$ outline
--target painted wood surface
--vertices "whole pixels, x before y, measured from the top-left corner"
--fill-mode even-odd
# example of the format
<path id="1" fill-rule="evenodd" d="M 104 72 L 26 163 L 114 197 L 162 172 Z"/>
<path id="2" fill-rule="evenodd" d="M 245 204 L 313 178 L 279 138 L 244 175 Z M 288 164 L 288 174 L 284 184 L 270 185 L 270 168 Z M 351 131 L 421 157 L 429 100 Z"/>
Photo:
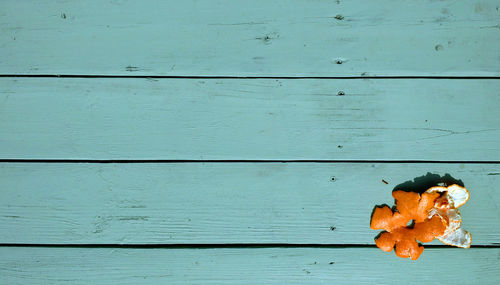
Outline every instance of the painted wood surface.
<path id="1" fill-rule="evenodd" d="M 499 248 L 474 248 L 466 250 L 456 248 L 434 249 L 426 249 L 417 262 L 396 258 L 393 253 L 385 253 L 376 248 L 266 248 L 184 249 L 124 249 L 92 248 L 88 249 L 74 248 L 0 248 L 0 283 L 5 284 L 206 284 L 400 284 L 496 284 L 500 283 Z"/>
<path id="2" fill-rule="evenodd" d="M 6 0 L 0 2 L 0 74 L 73 74 L 219 76 L 422 76 L 430 75 L 445 76 L 500 76 L 500 60 L 498 49 L 500 42 L 499 22 L 500 14 L 498 0 L 433 1 L 391 0 L 372 1 L 368 0 L 346 1 L 321 0 L 311 1 L 223 0 L 201 1 L 194 0 L 144 1 L 95 0 L 83 1 L 28 1 Z"/>
<path id="3" fill-rule="evenodd" d="M 483 161 L 500 160 L 500 115 L 500 80 L 436 80 L 430 79 L 408 80 L 404 79 L 348 80 L 260 80 L 136 79 L 0 78 L 0 158 L 27 159 L 238 159 L 375 160 L 428 160 Z"/>
<path id="4" fill-rule="evenodd" d="M 500 245 L 500 200 L 497 187 L 500 181 L 500 167 L 496 164 L 421 164 L 393 163 L 389 164 L 307 163 L 254 163 L 74 164 L 2 163 L 0 167 L 0 187 L 2 194 L 0 201 L 0 243 L 87 244 L 210 244 L 245 243 L 356 244 L 374 244 L 374 237 L 379 233 L 369 229 L 370 216 L 375 205 L 386 204 L 393 205 L 392 188 L 418 190 L 410 185 L 396 186 L 430 171 L 439 177 L 448 173 L 453 177 L 462 181 L 471 193 L 471 199 L 461 210 L 464 228 L 471 231 L 474 245 Z M 435 180 L 428 175 L 427 180 Z"/>
<path id="5" fill-rule="evenodd" d="M 500 0 L 435 1 L 303 0 L 254 1 L 232 0 L 152 0 L 24 1 L 0 0 L 0 160 L 0 284 L 477 284 L 500 284 L 500 191 L 500 159 L 500 80 L 488 79 L 435 79 L 439 77 L 500 77 Z M 473 249 L 428 246 L 417 262 L 400 259 L 373 246 L 378 231 L 369 230 L 370 215 L 375 205 L 394 204 L 390 192 L 395 188 L 413 189 L 451 177 L 461 180 L 471 192 L 471 200 L 461 209 L 464 228 L 472 232 Z M 197 163 L 56 163 L 12 162 L 33 159 L 105 160 L 339 160 L 335 163 L 231 163 L 227 162 Z M 435 163 L 389 163 L 381 160 L 427 160 Z M 80 75 L 91 78 L 50 78 L 43 75 Z M 424 77 L 428 79 L 372 79 L 380 77 Z M 282 77 L 326 77 L 330 79 L 287 79 Z M 173 76 L 179 79 L 145 78 L 149 76 Z M 42 74 L 42 78 L 15 77 Z M 331 79 L 357 76 L 365 79 Z M 185 78 L 194 76 L 223 78 Z"/>

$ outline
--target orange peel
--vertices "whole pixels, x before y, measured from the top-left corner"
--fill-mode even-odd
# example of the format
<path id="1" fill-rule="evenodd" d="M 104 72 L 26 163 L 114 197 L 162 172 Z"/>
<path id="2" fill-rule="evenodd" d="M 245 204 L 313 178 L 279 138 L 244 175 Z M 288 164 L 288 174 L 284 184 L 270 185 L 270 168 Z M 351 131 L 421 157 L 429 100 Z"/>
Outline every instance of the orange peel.
<path id="1" fill-rule="evenodd" d="M 462 220 L 458 208 L 464 205 L 468 201 L 470 194 L 466 188 L 456 184 L 454 184 L 447 187 L 439 186 L 429 188 L 425 193 L 440 193 L 440 198 L 436 200 L 435 206 L 429 213 L 430 216 L 438 215 L 446 226 L 446 231 L 441 235 L 436 238 L 448 245 L 464 248 L 470 248 L 471 242 L 471 234 L 460 227 Z"/>
<path id="2" fill-rule="evenodd" d="M 455 184 L 447 187 L 439 186 L 429 188 L 425 193 L 421 194 L 413 192 L 407 192 L 399 190 L 393 191 L 392 195 L 395 199 L 396 209 L 393 210 L 387 206 L 375 207 L 369 227 L 375 230 L 385 230 L 374 241 L 381 250 L 389 252 L 394 248 L 396 256 L 417 260 L 425 248 L 417 242 L 430 242 L 436 238 L 447 244 L 466 248 L 470 246 L 471 238 L 470 234 L 461 228 L 461 218 L 457 208 L 466 203 L 469 197 L 469 192 L 463 187 Z"/>

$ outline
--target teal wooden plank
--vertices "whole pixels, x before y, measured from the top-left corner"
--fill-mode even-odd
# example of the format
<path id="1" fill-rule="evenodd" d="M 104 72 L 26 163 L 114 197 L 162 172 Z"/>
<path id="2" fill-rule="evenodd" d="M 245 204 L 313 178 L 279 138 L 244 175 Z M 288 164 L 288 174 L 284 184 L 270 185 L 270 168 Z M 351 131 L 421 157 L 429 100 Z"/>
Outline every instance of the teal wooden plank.
<path id="1" fill-rule="evenodd" d="M 481 161 L 500 160 L 500 115 L 500 80 L 400 80 L 252 80 L 116 79 L 0 78 L 0 158 L 47 159 L 285 159 L 406 160 L 472 160 Z"/>
<path id="2" fill-rule="evenodd" d="M 0 4 L 0 74 L 90 74 L 133 75 L 287 76 L 324 76 L 461 75 L 500 76 L 500 58 L 497 53 L 500 42 L 499 24 L 500 16 L 498 0 L 433 1 L 391 0 L 374 1 L 286 0 L 273 1 L 261 0 L 162 1 L 152 0 L 137 1 L 91 0 L 83 2 L 67 1 L 29 1 L 3 0 Z"/>
<path id="3" fill-rule="evenodd" d="M 368 164 L 263 163 L 115 164 L 65 164 L 1 163 L 0 168 L 0 187 L 2 194 L 0 201 L 0 243 L 90 244 L 185 244 L 236 243 L 373 244 L 377 232 L 369 229 L 370 216 L 375 205 L 392 204 L 391 190 L 397 185 L 429 171 L 441 175 L 448 173 L 462 181 L 470 191 L 471 197 L 467 204 L 461 208 L 463 227 L 471 232 L 473 245 L 499 245 L 500 239 L 500 204 L 497 188 L 500 183 L 500 166 L 496 164 Z"/>
<path id="4" fill-rule="evenodd" d="M 200 249 L 155 249 L 59 248 L 2 247 L 0 251 L 0 283 L 5 284 L 249 284 L 422 284 L 496 284 L 500 283 L 499 248 L 446 249 L 426 249 L 417 262 L 399 258 L 392 253 L 385 253 L 376 248 L 250 248 Z"/>

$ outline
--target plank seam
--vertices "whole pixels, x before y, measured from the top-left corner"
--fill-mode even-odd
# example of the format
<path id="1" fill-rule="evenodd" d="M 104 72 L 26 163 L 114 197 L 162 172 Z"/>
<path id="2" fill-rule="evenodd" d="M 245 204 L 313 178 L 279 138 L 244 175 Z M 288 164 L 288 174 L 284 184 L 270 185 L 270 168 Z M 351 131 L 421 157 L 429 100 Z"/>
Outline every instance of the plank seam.
<path id="1" fill-rule="evenodd" d="M 327 79 L 325 80 L 332 79 L 458 79 L 462 80 L 467 79 L 475 80 L 480 79 L 500 79 L 500 76 L 316 76 L 318 77 L 312 76 L 190 76 L 184 75 L 174 76 L 152 75 L 95 75 L 57 74 L 0 74 L 0 78 L 5 78 L 9 77 L 16 78 L 121 78 L 132 79 L 130 78 L 147 79 L 149 78 L 154 79 Z"/>
<path id="2" fill-rule="evenodd" d="M 0 159 L 0 163 L 84 163 L 107 164 L 116 164 L 139 163 L 147 164 L 148 163 L 166 163 L 164 164 L 173 163 L 171 164 L 180 163 L 361 163 L 396 163 L 435 164 L 500 164 L 500 161 L 460 161 L 452 160 L 448 161 L 442 160 L 195 160 L 157 159 L 96 159 Z"/>
<path id="3" fill-rule="evenodd" d="M 28 247 L 51 248 L 138 248 L 149 249 L 147 248 L 156 249 L 160 248 L 171 249 L 207 248 L 377 248 L 376 244 L 303 244 L 281 243 L 243 243 L 221 244 L 47 244 L 13 243 L 0 243 L 0 247 Z M 500 244 L 495 244 L 489 245 L 472 245 L 471 248 L 500 248 Z M 423 245 L 427 248 L 457 248 L 449 245 Z"/>

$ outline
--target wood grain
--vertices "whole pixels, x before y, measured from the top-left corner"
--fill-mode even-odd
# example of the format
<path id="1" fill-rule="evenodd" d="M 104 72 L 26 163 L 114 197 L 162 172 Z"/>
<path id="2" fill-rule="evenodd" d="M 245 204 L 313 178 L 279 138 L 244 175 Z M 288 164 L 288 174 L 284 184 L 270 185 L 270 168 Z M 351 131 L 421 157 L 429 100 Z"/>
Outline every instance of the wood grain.
<path id="1" fill-rule="evenodd" d="M 346 1 L 317 0 L 313 1 L 222 0 L 200 1 L 194 0 L 142 1 L 90 0 L 85 2 L 40 0 L 25 1 L 8 0 L 0 2 L 0 74 L 67 74 L 224 76 L 500 76 L 500 63 L 499 2 L 495 0 L 434 1 L 390 0 L 372 1 L 368 0 Z"/>
<path id="2" fill-rule="evenodd" d="M 500 80 L 435 80 L 431 79 L 409 80 L 398 79 L 386 80 L 232 80 L 138 79 L 0 78 L 0 158 L 9 159 L 206 159 L 337 160 L 411 160 L 500 161 L 500 115 Z"/>
<path id="3" fill-rule="evenodd" d="M 211 244 L 244 243 L 355 244 L 374 244 L 374 238 L 378 232 L 369 229 L 370 216 L 375 205 L 386 204 L 393 205 L 392 190 L 399 184 L 430 172 L 442 177 L 447 173 L 462 181 L 471 193 L 471 199 L 461 208 L 463 227 L 472 233 L 473 245 L 498 245 L 500 241 L 499 207 L 500 203 L 496 186 L 500 183 L 499 164 L 429 164 L 385 163 L 380 164 L 358 163 L 227 163 L 133 164 L 68 164 L 2 163 L 0 167 L 0 187 L 2 194 L 0 201 L 0 243 L 87 244 Z"/>
<path id="4" fill-rule="evenodd" d="M 174 249 L 42 248 L 15 248 L 0 248 L 0 283 L 5 284 L 195 284 L 366 284 L 456 284 L 496 284 L 500 283 L 499 248 L 449 249 L 426 249 L 417 262 L 398 258 L 392 253 L 385 253 L 376 248 L 278 248 Z"/>

